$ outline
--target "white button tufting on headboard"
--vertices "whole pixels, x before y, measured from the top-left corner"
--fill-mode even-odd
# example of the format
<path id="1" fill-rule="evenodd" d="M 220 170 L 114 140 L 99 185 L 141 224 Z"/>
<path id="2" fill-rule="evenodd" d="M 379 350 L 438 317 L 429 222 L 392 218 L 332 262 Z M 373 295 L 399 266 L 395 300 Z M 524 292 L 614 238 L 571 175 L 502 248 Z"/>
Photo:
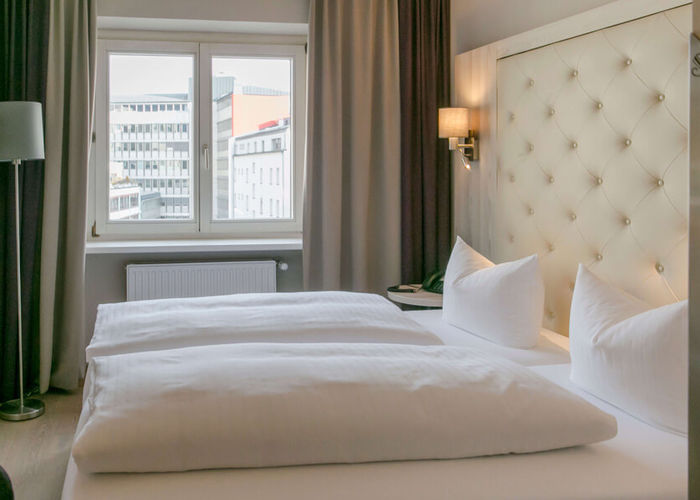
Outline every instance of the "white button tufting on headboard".
<path id="1" fill-rule="evenodd" d="M 652 304 L 660 305 L 687 297 L 688 193 L 688 36 L 690 32 L 691 6 L 678 8 L 498 60 L 498 187 L 494 197 L 491 236 L 493 258 L 500 263 L 538 252 L 546 284 L 545 327 L 567 333 L 570 302 L 578 262 L 582 262 L 604 278 Z"/>

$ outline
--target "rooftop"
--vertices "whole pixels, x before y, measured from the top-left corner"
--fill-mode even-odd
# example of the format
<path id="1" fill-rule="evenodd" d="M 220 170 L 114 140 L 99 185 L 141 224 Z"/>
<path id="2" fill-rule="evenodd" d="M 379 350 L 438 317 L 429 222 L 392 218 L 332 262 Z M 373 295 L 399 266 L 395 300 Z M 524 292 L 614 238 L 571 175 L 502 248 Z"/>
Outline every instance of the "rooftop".
<path id="1" fill-rule="evenodd" d="M 278 121 L 276 125 L 271 126 L 260 129 L 256 131 L 251 132 L 235 136 L 234 139 L 239 140 L 262 136 L 282 131 L 289 128 L 289 118 L 285 118 Z"/>
<path id="2" fill-rule="evenodd" d="M 189 95 L 185 93 L 180 94 L 145 94 L 123 95 L 117 95 L 111 96 L 110 101 L 112 103 L 173 103 L 190 102 Z"/>

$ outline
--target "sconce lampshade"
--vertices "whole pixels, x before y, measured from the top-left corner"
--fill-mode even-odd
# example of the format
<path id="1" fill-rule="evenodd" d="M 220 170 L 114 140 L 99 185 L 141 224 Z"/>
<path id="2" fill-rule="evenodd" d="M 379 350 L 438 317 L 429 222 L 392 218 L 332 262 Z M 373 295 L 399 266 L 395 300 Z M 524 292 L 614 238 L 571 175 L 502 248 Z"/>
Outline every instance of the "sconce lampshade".
<path id="1" fill-rule="evenodd" d="M 466 137 L 469 135 L 469 110 L 466 108 L 439 108 L 439 138 Z"/>
<path id="2" fill-rule="evenodd" d="M 44 159 L 44 142 L 41 103 L 24 101 L 9 101 L 0 103 L 0 161 L 27 160 Z"/>

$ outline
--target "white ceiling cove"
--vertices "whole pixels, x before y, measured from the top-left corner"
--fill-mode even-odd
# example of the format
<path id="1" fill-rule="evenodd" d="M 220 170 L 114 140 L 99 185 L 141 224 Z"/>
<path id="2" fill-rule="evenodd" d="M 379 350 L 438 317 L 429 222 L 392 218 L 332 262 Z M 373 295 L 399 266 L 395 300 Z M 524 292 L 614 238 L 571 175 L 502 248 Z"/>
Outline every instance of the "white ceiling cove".
<path id="1" fill-rule="evenodd" d="M 600 6 L 614 0 L 451 0 L 452 35 L 455 55 L 508 37 Z"/>

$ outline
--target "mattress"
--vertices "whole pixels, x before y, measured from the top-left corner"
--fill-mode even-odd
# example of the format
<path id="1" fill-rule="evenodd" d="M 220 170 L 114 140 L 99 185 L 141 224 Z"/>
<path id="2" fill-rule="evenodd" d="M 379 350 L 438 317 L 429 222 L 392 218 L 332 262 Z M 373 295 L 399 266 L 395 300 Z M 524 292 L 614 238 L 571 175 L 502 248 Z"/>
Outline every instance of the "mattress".
<path id="1" fill-rule="evenodd" d="M 442 310 L 423 310 L 421 311 L 408 311 L 404 313 L 419 323 L 442 340 L 444 344 L 471 347 L 492 354 L 498 355 L 517 363 L 527 366 L 558 364 L 565 364 L 570 362 L 569 351 L 569 339 L 548 329 L 541 329 L 539 340 L 533 349 L 518 349 L 497 344 L 453 326 L 442 320 Z"/>
<path id="2" fill-rule="evenodd" d="M 525 455 L 508 455 L 457 460 L 371 463 L 367 464 L 302 466 L 278 468 L 213 470 L 170 473 L 128 474 L 82 474 L 70 459 L 63 492 L 63 499 L 84 500 L 98 498 L 165 499 L 215 498 L 314 500 L 319 499 L 449 499 L 478 498 L 499 499 L 646 499 L 678 499 L 686 497 L 687 469 L 687 439 L 652 427 L 572 386 L 568 380 L 569 364 L 557 364 L 530 367 L 533 371 L 575 392 L 618 419 L 618 436 L 608 441 L 593 445 Z"/>

